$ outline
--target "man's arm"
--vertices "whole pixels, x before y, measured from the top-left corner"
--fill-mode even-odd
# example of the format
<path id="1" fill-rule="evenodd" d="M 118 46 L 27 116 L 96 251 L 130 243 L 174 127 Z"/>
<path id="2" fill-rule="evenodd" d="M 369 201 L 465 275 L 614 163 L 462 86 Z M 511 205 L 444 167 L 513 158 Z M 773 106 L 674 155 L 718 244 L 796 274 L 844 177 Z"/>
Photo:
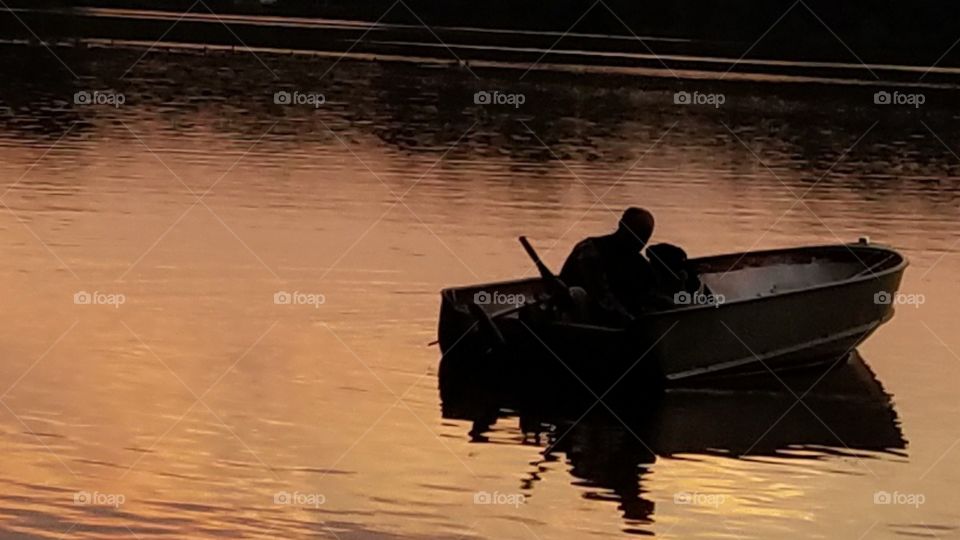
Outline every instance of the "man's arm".
<path id="1" fill-rule="evenodd" d="M 577 255 L 577 263 L 583 282 L 583 287 L 591 298 L 604 310 L 617 315 L 626 320 L 633 320 L 634 316 L 630 312 L 616 296 L 611 288 L 609 276 L 598 251 L 591 246 L 582 249 Z"/>
<path id="2" fill-rule="evenodd" d="M 638 278 L 640 296 L 639 300 L 642 311 L 654 311 L 676 307 L 675 298 L 675 291 L 671 290 L 664 290 L 658 282 L 657 278 L 652 265 L 645 257 L 639 254 Z"/>

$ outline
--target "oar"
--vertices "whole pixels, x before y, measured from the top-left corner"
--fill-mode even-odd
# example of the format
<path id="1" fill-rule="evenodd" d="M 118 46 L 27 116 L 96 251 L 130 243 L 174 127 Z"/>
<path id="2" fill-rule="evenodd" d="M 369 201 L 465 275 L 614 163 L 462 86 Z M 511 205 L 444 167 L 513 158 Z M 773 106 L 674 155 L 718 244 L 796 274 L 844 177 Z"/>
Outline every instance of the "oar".
<path id="1" fill-rule="evenodd" d="M 508 344 L 504 336 L 495 319 L 514 313 L 523 308 L 522 304 L 491 317 L 482 307 L 474 302 L 467 303 L 467 308 L 474 317 L 481 332 L 490 337 L 494 343 L 492 349 L 502 349 Z M 553 295 L 567 300 L 569 296 L 567 288 L 557 276 L 544 264 L 535 250 L 525 236 L 520 236 L 519 240 L 527 253 L 537 266 L 538 270 L 550 289 Z"/>
<path id="2" fill-rule="evenodd" d="M 480 330 L 490 336 L 496 344 L 502 346 L 506 345 L 506 340 L 497 324 L 496 319 L 515 313 L 525 306 L 522 304 L 491 316 L 476 303 L 467 303 L 467 308 L 477 321 Z M 543 262 L 533 247 L 525 236 L 520 236 L 519 240 L 528 255 L 534 262 L 541 276 L 545 281 L 553 294 L 565 300 L 569 300 L 569 292 L 565 284 Z M 428 344 L 428 346 L 436 345 L 439 341 L 435 341 Z"/>
<path id="3" fill-rule="evenodd" d="M 525 236 L 520 236 L 519 241 L 528 255 L 534 262 L 541 276 L 547 283 L 552 293 L 565 300 L 569 300 L 569 291 L 567 287 L 560 278 L 555 275 L 543 262 L 533 247 Z"/>
<path id="4" fill-rule="evenodd" d="M 478 304 L 472 302 L 467 304 L 469 310 L 476 320 L 481 331 L 489 336 L 494 342 L 492 347 L 505 346 L 507 342 L 502 332 L 495 322 Z"/>
<path id="5" fill-rule="evenodd" d="M 528 255 L 533 261 L 537 267 L 539 272 L 544 279 L 556 279 L 556 277 L 553 273 L 542 261 L 536 251 L 525 236 L 520 236 L 519 241 Z"/>

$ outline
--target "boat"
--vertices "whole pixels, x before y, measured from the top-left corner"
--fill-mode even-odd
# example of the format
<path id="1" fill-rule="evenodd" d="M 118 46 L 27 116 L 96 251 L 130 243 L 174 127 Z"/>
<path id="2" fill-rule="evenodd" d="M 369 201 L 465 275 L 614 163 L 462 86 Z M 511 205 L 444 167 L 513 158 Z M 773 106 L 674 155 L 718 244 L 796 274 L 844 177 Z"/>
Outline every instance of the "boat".
<path id="1" fill-rule="evenodd" d="M 671 308 L 643 314 L 625 328 L 549 315 L 558 281 L 521 237 L 540 270 L 541 277 L 442 289 L 438 341 L 445 361 L 476 361 L 503 366 L 521 363 L 535 369 L 558 370 L 601 390 L 631 373 L 648 378 L 653 375 L 665 382 L 766 371 L 777 372 L 843 359 L 894 315 L 900 283 L 909 261 L 893 248 L 871 243 L 867 238 L 854 243 L 753 251 L 689 259 L 689 263 L 712 293 L 708 299 L 682 298 Z"/>

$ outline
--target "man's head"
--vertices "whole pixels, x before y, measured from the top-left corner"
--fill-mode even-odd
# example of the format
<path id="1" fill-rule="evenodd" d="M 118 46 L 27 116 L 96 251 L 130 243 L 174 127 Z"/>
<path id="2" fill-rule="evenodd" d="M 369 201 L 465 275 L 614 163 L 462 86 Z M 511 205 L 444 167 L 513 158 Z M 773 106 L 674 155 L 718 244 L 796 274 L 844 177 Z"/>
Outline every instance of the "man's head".
<path id="1" fill-rule="evenodd" d="M 654 217 L 650 212 L 642 208 L 636 207 L 629 207 L 624 212 L 620 220 L 618 228 L 618 234 L 624 241 L 629 243 L 631 247 L 635 247 L 638 251 L 644 247 L 652 235 L 654 228 Z"/>

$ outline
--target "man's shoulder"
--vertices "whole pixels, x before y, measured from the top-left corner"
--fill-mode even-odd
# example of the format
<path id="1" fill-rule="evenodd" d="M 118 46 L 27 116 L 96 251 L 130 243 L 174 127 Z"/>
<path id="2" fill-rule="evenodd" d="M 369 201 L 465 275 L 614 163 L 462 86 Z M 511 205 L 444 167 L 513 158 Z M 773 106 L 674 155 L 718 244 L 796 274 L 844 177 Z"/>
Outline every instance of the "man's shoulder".
<path id="1" fill-rule="evenodd" d="M 601 237 L 588 237 L 576 243 L 570 255 L 578 255 L 599 254 L 599 242 Z"/>
<path id="2" fill-rule="evenodd" d="M 597 246 L 597 237 L 588 237 L 576 243 L 565 261 L 561 271 L 561 277 L 568 279 L 576 279 L 575 274 L 579 275 L 585 263 L 589 264 L 590 261 L 594 261 L 600 258 L 600 252 Z"/>

